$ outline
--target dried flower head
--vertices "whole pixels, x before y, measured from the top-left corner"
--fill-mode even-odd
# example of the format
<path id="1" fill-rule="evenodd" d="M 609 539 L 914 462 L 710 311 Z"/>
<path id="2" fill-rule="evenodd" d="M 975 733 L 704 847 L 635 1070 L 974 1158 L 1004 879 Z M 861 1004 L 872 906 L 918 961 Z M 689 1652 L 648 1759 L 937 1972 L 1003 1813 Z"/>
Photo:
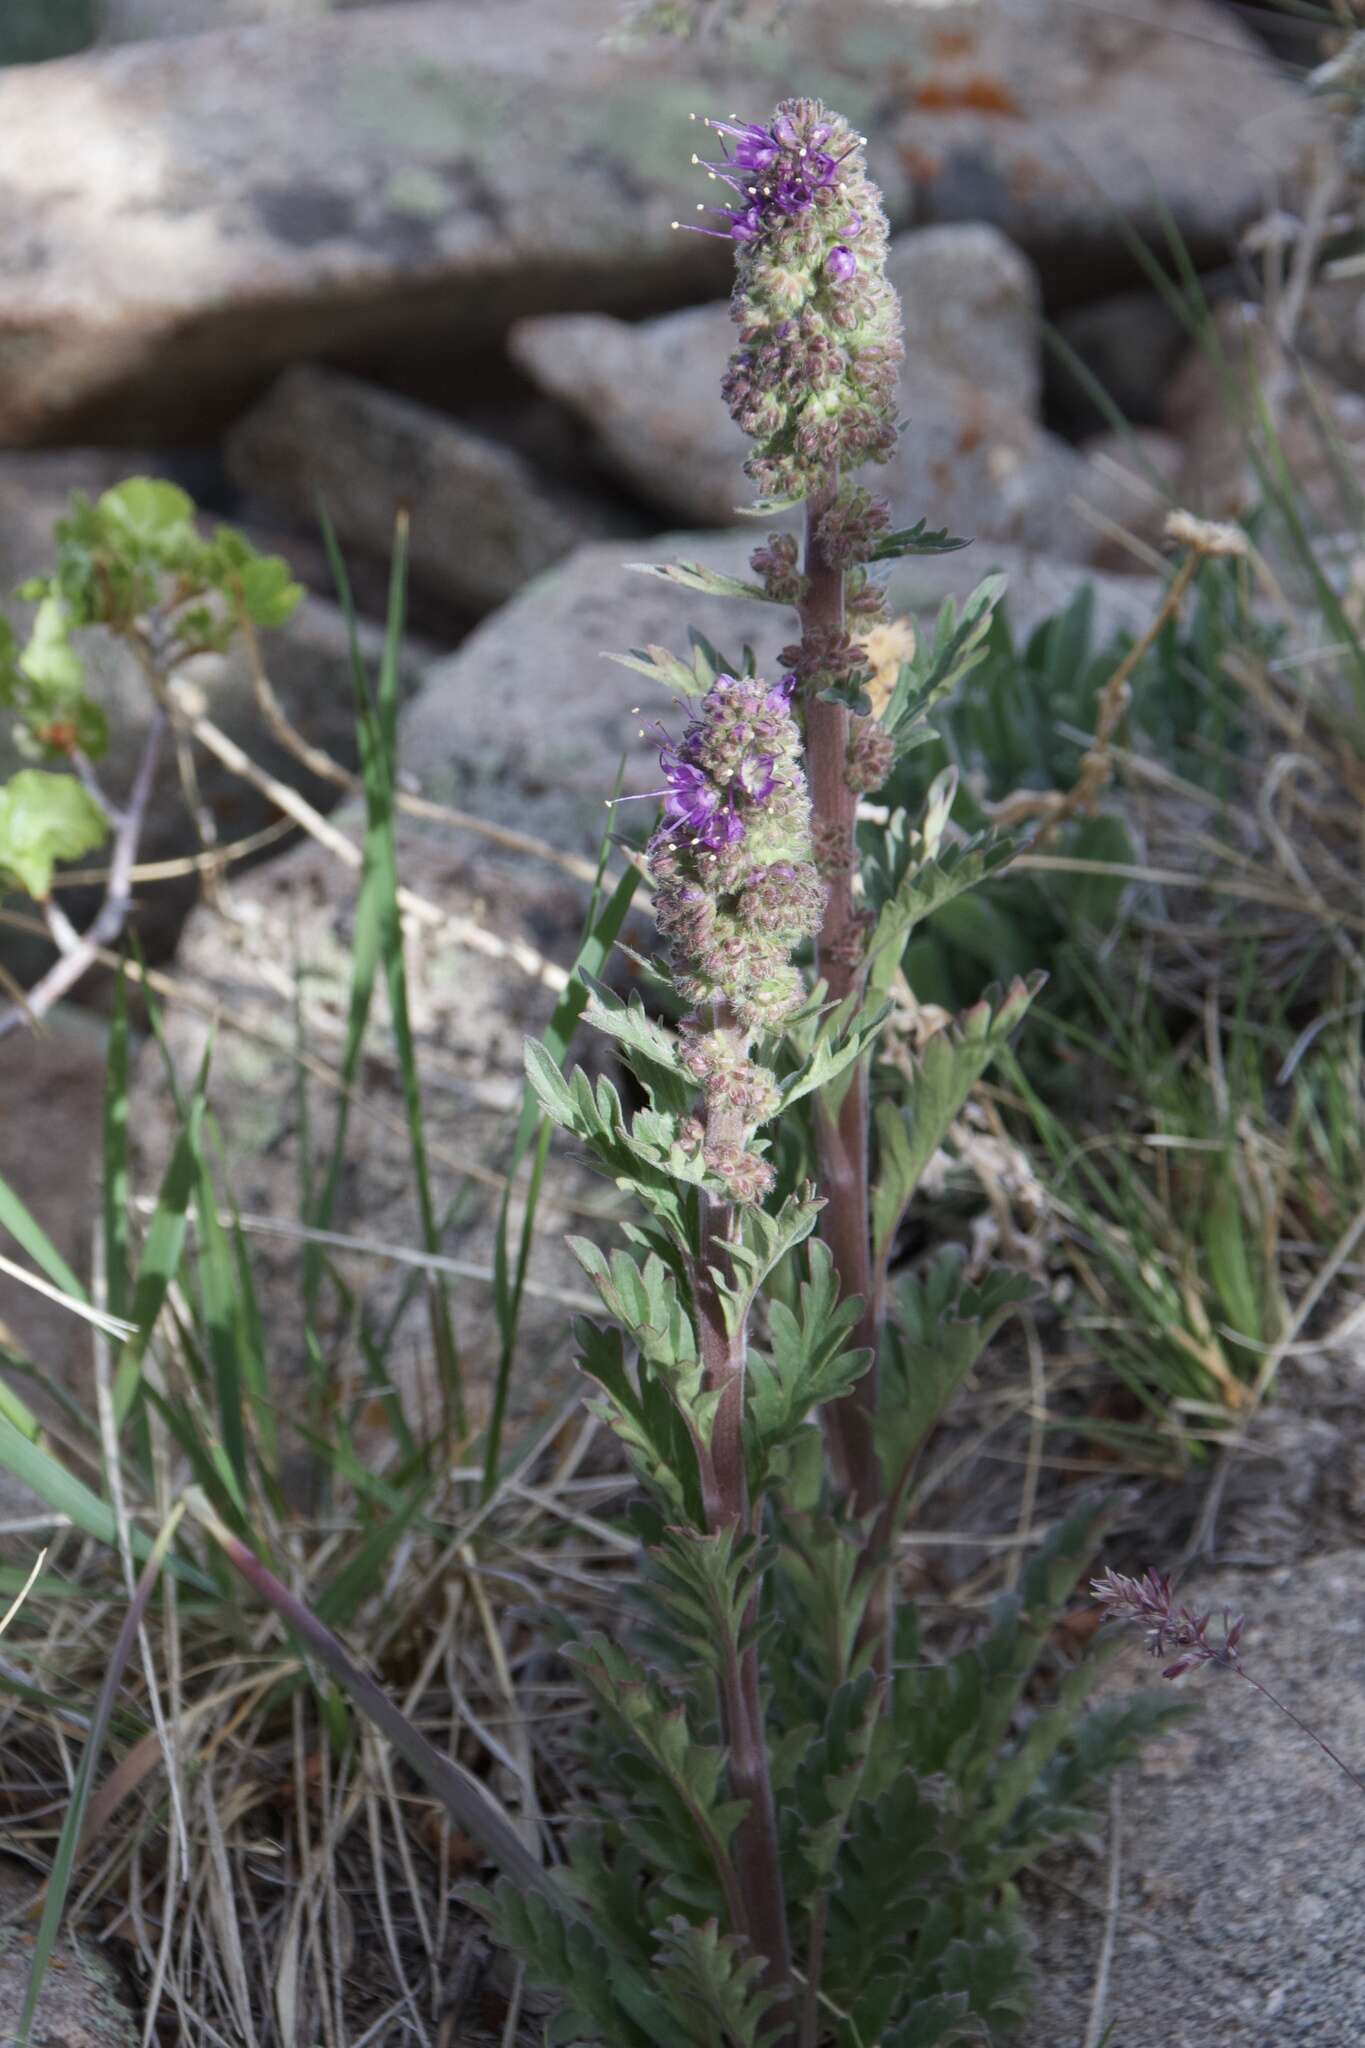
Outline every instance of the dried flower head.
<path id="1" fill-rule="evenodd" d="M 1161 1674 L 1172 1680 L 1198 1664 L 1214 1664 L 1241 1671 L 1239 1647 L 1244 1627 L 1244 1617 L 1231 1618 L 1224 1610 L 1222 1642 L 1213 1642 L 1209 1635 L 1210 1614 L 1197 1615 L 1185 1606 L 1176 1607 L 1171 1579 L 1151 1568 L 1138 1580 L 1109 1570 L 1091 1583 L 1092 1595 L 1106 1610 L 1105 1618 L 1138 1626 L 1144 1633 L 1147 1648 L 1154 1657 L 1165 1657 L 1172 1649 L 1181 1653 Z"/>

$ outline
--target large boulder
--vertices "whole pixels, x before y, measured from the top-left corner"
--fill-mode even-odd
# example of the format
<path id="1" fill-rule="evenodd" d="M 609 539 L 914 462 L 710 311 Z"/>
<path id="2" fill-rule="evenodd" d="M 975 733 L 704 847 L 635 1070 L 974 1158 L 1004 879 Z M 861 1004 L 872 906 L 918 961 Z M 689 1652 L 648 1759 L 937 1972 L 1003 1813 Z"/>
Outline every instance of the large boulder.
<path id="1" fill-rule="evenodd" d="M 1110 1837 L 1102 1855 L 1051 1864 L 1035 1894 L 1039 2008 L 1025 2036 L 1025 2048 L 1050 2048 L 1102 2037 L 1137 2048 L 1232 2048 L 1353 2043 L 1365 2024 L 1365 1981 L 1360 1962 L 1365 1855 L 1359 1792 L 1303 1731 L 1227 1670 L 1203 1669 L 1178 1682 L 1202 1698 L 1204 1713 L 1153 1743 L 1120 1782 L 1119 1841 Z M 1182 1594 L 1201 1612 L 1212 1610 L 1215 1641 L 1224 1607 L 1248 1617 L 1243 1663 L 1358 1772 L 1365 1764 L 1365 1552 L 1357 1548 L 1276 1570 L 1225 1571 L 1192 1583 Z M 1106 1931 L 1108 1884 L 1119 1888 L 1101 2025 L 1093 2026 L 1093 2003 Z M 1136 1653 L 1125 1657 L 1117 1683 L 1156 1683 L 1156 1667 Z"/>
<path id="2" fill-rule="evenodd" d="M 688 628 L 695 628 L 736 661 L 746 643 L 771 673 L 779 650 L 795 637 L 792 613 L 764 602 L 704 597 L 627 570 L 619 543 L 585 547 L 539 579 L 473 633 L 457 652 L 431 667 L 404 721 L 406 762 L 428 794 L 513 826 L 527 824 L 562 847 L 591 852 L 604 824 L 603 799 L 624 754 L 627 791 L 657 787 L 657 749 L 647 737 L 651 720 L 670 714 L 669 700 L 643 677 L 606 661 L 603 650 L 621 652 L 660 643 L 686 653 Z M 1159 587 L 1148 577 L 1085 576 L 1073 566 L 1004 545 L 980 543 L 955 555 L 907 559 L 893 570 L 888 590 L 893 613 L 925 617 L 950 595 L 960 599 L 996 567 L 1009 573 L 1009 615 L 1022 632 L 1065 605 L 1080 580 L 1092 582 L 1098 597 L 1097 635 L 1142 628 L 1152 617 Z M 692 560 L 720 574 L 744 577 L 758 532 L 662 535 L 640 545 L 638 561 Z"/>
<path id="3" fill-rule="evenodd" d="M 241 486 L 307 522 L 323 503 L 342 542 L 381 560 L 390 553 L 399 507 L 410 517 L 410 566 L 413 582 L 466 613 L 483 615 L 582 542 L 623 528 L 599 498 L 548 479 L 520 452 L 415 403 L 338 372 L 302 365 L 289 370 L 231 431 L 227 446 L 228 467 Z"/>
<path id="4" fill-rule="evenodd" d="M 1107 470 L 1095 467 L 1040 424 L 1042 295 L 1037 273 L 1021 252 L 990 226 L 969 224 L 917 231 L 894 239 L 888 268 L 904 307 L 906 344 L 899 407 L 906 423 L 894 459 L 868 481 L 907 520 L 927 513 L 933 526 L 1085 562 L 1103 545 L 1103 521 L 1126 509 Z M 683 523 L 728 526 L 754 493 L 742 470 L 751 446 L 732 423 L 720 396 L 721 372 L 738 339 L 727 302 L 718 302 L 633 324 L 602 314 L 558 314 L 518 322 L 508 338 L 511 356 L 544 393 L 559 401 L 592 431 L 600 463 L 658 511 Z"/>
<path id="5" fill-rule="evenodd" d="M 1304 95 L 1272 65 L 1264 46 L 1212 0 L 1133 0 L 1121 8 L 1077 8 L 1068 0 L 1031 0 L 1025 5 L 956 3 L 919 14 L 918 43 L 892 133 L 911 189 L 906 216 L 916 221 L 990 220 L 1028 251 L 1044 273 L 1052 306 L 1074 303 L 1136 281 L 1133 243 L 1163 246 L 1173 225 L 1194 264 L 1205 268 L 1227 254 L 1233 229 L 1263 211 L 1270 162 L 1283 172 L 1294 168 L 1311 119 Z"/>
<path id="6" fill-rule="evenodd" d="M 1290 166 L 1295 95 L 1233 21 L 1207 0 L 1146 0 L 1119 19 L 1048 0 L 925 11 L 881 0 L 791 10 L 774 50 L 771 26 L 756 22 L 726 42 L 615 47 L 619 0 L 411 0 L 407 3 L 118 47 L 0 76 L 0 438 L 8 442 L 192 432 L 229 417 L 291 360 L 323 358 L 458 397 L 459 364 L 534 311 L 589 309 L 635 315 L 724 291 L 731 261 L 725 243 L 670 228 L 689 209 L 690 110 L 764 109 L 788 85 L 826 95 L 872 135 L 872 162 L 896 219 L 992 218 L 1041 261 L 1050 293 L 1128 266 L 1110 226 L 1111 204 L 1142 230 L 1167 214 L 1200 258 L 1259 206 L 1267 177 Z"/>
<path id="7" fill-rule="evenodd" d="M 728 302 L 720 301 L 635 324 L 600 314 L 553 314 L 517 323 L 509 337 L 510 355 L 543 392 L 565 405 L 593 431 L 601 462 L 657 511 L 686 523 L 730 525 L 736 509 L 754 495 L 741 468 L 751 446 L 732 424 L 719 394 L 723 367 L 738 341 Z M 906 350 L 901 405 L 911 424 L 901 457 L 876 483 L 894 496 L 913 478 L 919 494 L 927 488 L 926 466 L 950 469 L 952 452 L 989 449 L 993 429 L 1013 446 L 1042 444 L 1035 428 L 1040 399 L 1039 330 L 1041 295 L 1036 272 L 1020 252 L 989 226 L 961 226 L 902 236 L 893 241 L 888 268 L 904 306 Z M 938 509 L 949 520 L 963 510 L 974 480 L 962 474 L 953 505 Z M 954 479 L 940 474 L 935 488 Z"/>

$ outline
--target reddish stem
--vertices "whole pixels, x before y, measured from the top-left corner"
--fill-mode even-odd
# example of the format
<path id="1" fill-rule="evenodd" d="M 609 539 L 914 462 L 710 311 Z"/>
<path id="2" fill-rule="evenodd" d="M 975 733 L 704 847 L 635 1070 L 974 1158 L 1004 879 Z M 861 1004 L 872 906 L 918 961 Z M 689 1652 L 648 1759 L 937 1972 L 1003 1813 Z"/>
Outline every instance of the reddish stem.
<path id="1" fill-rule="evenodd" d="M 878 1400 L 876 1362 L 878 1320 L 871 1255 L 869 1205 L 869 1099 L 866 1061 L 858 1061 L 836 1114 L 817 1107 L 817 1143 L 821 1191 L 827 1202 L 820 1222 L 845 1296 L 859 1296 L 865 1306 L 853 1341 L 872 1350 L 874 1365 L 848 1394 L 825 1410 L 826 1430 L 837 1478 L 857 1516 L 876 1512 L 885 1490 L 872 1429 Z M 856 797 L 846 778 L 850 715 L 845 707 L 811 697 L 806 706 L 807 757 L 817 843 L 828 864 L 829 895 L 818 943 L 819 969 L 836 1004 L 853 992 L 861 978 L 864 951 L 863 930 L 854 897 Z M 806 595 L 799 609 L 804 640 L 829 644 L 845 631 L 843 568 L 827 559 L 820 526 L 837 488 L 833 482 L 808 503 L 805 565 Z"/>
<path id="2" fill-rule="evenodd" d="M 751 1640 L 757 1613 L 751 1608 L 744 1621 L 750 1645 L 724 1644 L 721 1665 L 721 1700 L 728 1754 L 728 1776 L 733 1796 L 747 1807 L 735 1835 L 734 1859 L 745 1915 L 743 1931 L 764 1961 L 766 1982 L 780 1995 L 775 2013 L 783 2027 L 774 2048 L 794 2048 L 791 1958 L 757 1654 Z M 702 1195 L 701 1253 L 692 1270 L 701 1357 L 708 1390 L 721 1392 L 708 1445 L 698 1445 L 707 1529 L 748 1531 L 751 1519 L 743 1446 L 743 1411 L 747 1338 L 743 1325 L 731 1332 L 714 1274 L 730 1272 L 729 1248 L 738 1222 L 734 1209 Z M 724 1142 L 743 1133 L 719 1128 L 733 1112 L 711 1111 L 707 1134 Z"/>

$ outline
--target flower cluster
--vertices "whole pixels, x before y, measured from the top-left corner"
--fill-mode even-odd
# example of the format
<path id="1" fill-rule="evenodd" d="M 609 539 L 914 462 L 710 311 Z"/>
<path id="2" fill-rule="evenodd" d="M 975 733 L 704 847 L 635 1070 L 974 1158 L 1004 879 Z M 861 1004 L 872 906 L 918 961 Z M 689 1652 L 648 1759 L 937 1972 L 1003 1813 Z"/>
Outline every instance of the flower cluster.
<path id="1" fill-rule="evenodd" d="M 794 677 L 770 686 L 758 678 L 718 676 L 680 742 L 662 749 L 664 816 L 648 848 L 659 928 L 670 944 L 677 985 L 690 1003 L 722 1008 L 728 1019 L 751 1033 L 778 1024 L 801 1000 L 801 982 L 789 956 L 794 946 L 819 928 L 825 894 L 811 860 L 810 809 L 801 759 L 801 736 L 791 709 Z"/>
<path id="2" fill-rule="evenodd" d="M 771 1167 L 749 1147 L 749 1134 L 778 1107 L 773 1073 L 749 1059 L 752 1036 L 778 1026 L 802 1000 L 802 983 L 790 956 L 795 945 L 819 929 L 827 890 L 812 859 L 809 800 L 801 763 L 801 735 L 791 708 L 793 676 L 771 686 L 759 678 L 719 675 L 679 742 L 662 747 L 664 814 L 648 848 L 658 927 L 669 946 L 675 986 L 694 1008 L 681 1033 L 680 1059 L 701 1090 L 707 1114 L 690 1134 L 735 1201 L 759 1201 L 772 1184 Z"/>
<path id="3" fill-rule="evenodd" d="M 722 387 L 733 418 L 760 446 L 747 468 L 762 496 L 782 501 L 807 496 L 840 469 L 890 457 L 896 442 L 898 373 L 902 354 L 900 308 L 885 275 L 887 225 L 879 195 L 867 177 L 861 137 L 814 100 L 783 101 L 769 125 L 710 121 L 723 153 L 702 166 L 731 189 L 733 203 L 714 211 L 726 225 L 699 230 L 733 239 L 738 254 L 733 313 L 742 333 Z"/>
<path id="4" fill-rule="evenodd" d="M 1091 1582 L 1092 1597 L 1106 1609 L 1106 1618 L 1137 1625 L 1143 1632 L 1149 1654 L 1162 1658 L 1174 1650 L 1180 1653 L 1161 1675 L 1172 1680 L 1199 1664 L 1214 1664 L 1240 1670 L 1239 1647 L 1244 1627 L 1244 1617 L 1231 1618 L 1224 1612 L 1222 1642 L 1217 1644 L 1208 1637 L 1210 1614 L 1196 1615 L 1186 1606 L 1175 1607 L 1171 1579 L 1151 1568 L 1138 1580 L 1109 1570 Z"/>

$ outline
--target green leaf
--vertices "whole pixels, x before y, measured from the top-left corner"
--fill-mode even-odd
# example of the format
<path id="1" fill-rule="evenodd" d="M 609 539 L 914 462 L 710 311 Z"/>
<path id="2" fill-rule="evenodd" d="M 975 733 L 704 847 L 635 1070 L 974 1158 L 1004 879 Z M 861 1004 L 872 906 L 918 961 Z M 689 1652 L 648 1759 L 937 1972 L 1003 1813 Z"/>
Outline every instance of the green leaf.
<path id="1" fill-rule="evenodd" d="M 71 621 L 67 608 L 59 596 L 47 595 L 38 605 L 27 645 L 17 664 L 22 674 L 51 701 L 78 696 L 84 687 L 84 666 L 70 641 Z"/>
<path id="2" fill-rule="evenodd" d="M 876 1427 L 877 1444 L 889 1485 L 896 1484 L 998 1328 L 1017 1304 L 1035 1294 L 1034 1284 L 1025 1274 L 995 1273 L 977 1287 L 965 1284 L 963 1255 L 957 1247 L 946 1248 L 924 1272 L 905 1275 L 895 1290 L 893 1312 L 886 1327 L 886 1366 Z"/>
<path id="3" fill-rule="evenodd" d="M 882 722 L 895 741 L 900 754 L 916 745 L 928 711 L 956 688 L 986 656 L 993 614 L 1005 591 L 1006 579 L 1001 574 L 987 577 L 970 595 L 959 613 L 955 602 L 948 598 L 940 609 L 932 639 L 926 639 L 911 662 L 903 665 L 898 682 L 882 715 Z"/>
<path id="4" fill-rule="evenodd" d="M 892 1008 L 889 999 L 869 1003 L 849 1021 L 847 1004 L 820 1016 L 789 1025 L 788 1035 L 803 1053 L 801 1064 L 779 1082 L 783 1109 L 809 1094 L 826 1088 L 862 1056 L 879 1033 Z"/>
<path id="5" fill-rule="evenodd" d="M 776 602 L 760 584 L 740 580 L 706 568 L 702 564 L 685 562 L 659 565 L 634 562 L 625 564 L 626 568 L 655 577 L 672 585 L 711 596 L 747 598 L 767 602 Z"/>
<path id="6" fill-rule="evenodd" d="M 970 539 L 951 536 L 946 529 L 927 531 L 927 520 L 922 518 L 912 527 L 884 535 L 867 558 L 871 561 L 883 561 L 911 555 L 937 555 L 961 550 L 972 544 Z"/>
<path id="7" fill-rule="evenodd" d="M 884 1263 L 921 1177 L 977 1082 L 1018 1025 L 1043 980 L 1037 976 L 1029 983 L 1017 979 L 993 1004 L 990 994 L 929 1038 L 913 1061 L 911 1073 L 900 1080 L 900 1101 L 884 1100 L 877 1107 L 878 1164 L 872 1192 L 873 1247 L 877 1258 Z"/>
<path id="8" fill-rule="evenodd" d="M 302 586 L 294 581 L 289 563 L 279 555 L 264 556 L 253 553 L 251 559 L 242 565 L 234 577 L 235 594 L 252 622 L 261 628 L 278 628 L 288 623 L 298 609 L 304 595 Z"/>
<path id="9" fill-rule="evenodd" d="M 589 998 L 583 1013 L 585 1022 L 615 1039 L 622 1046 L 628 1066 L 648 1092 L 652 1105 L 682 1117 L 689 1113 L 697 1096 L 697 1085 L 679 1063 L 675 1041 L 660 1023 L 648 1016 L 638 994 L 632 993 L 626 1002 L 598 982 L 588 980 Z"/>
<path id="10" fill-rule="evenodd" d="M 694 645 L 692 665 L 685 663 L 662 646 L 651 644 L 643 649 L 632 649 L 629 654 L 607 652 L 606 658 L 621 666 L 644 675 L 663 690 L 689 696 L 703 696 L 710 688 L 717 673 L 706 660 L 700 648 Z"/>
<path id="11" fill-rule="evenodd" d="M 1013 843 L 983 833 L 961 843 L 946 846 L 937 857 L 916 862 L 912 852 L 901 875 L 883 898 L 875 885 L 882 878 L 869 876 L 869 895 L 881 900 L 869 945 L 869 990 L 881 997 L 891 989 L 908 941 L 918 925 L 954 898 L 999 871 L 1015 854 Z"/>
<path id="12" fill-rule="evenodd" d="M 788 1195 L 774 1215 L 755 1205 L 745 1205 L 737 1211 L 737 1232 L 725 1245 L 731 1271 L 712 1270 L 728 1326 L 732 1334 L 740 1332 L 763 1283 L 790 1251 L 810 1237 L 825 1200 L 815 1194 L 814 1184 L 807 1182 Z"/>
<path id="13" fill-rule="evenodd" d="M 110 824 L 104 811 L 75 777 L 28 769 L 19 771 L 0 790 L 0 877 L 15 881 L 36 899 L 46 898 L 50 892 L 56 862 L 75 859 L 98 848 L 106 838 Z"/>
<path id="14" fill-rule="evenodd" d="M 798 1314 L 778 1300 L 768 1306 L 768 1347 L 751 1346 L 746 1389 L 746 1447 L 752 1495 L 757 1499 L 785 1469 L 783 1455 L 814 1409 L 845 1394 L 869 1368 L 872 1353 L 847 1345 L 862 1309 L 857 1297 L 840 1301 L 838 1279 L 828 1247 L 814 1239 L 809 1246 L 810 1278 L 799 1288 Z"/>
<path id="15" fill-rule="evenodd" d="M 194 502 L 177 485 L 161 480 L 136 476 L 106 491 L 96 500 L 96 510 L 112 536 L 122 539 L 137 549 L 162 557 L 176 552 L 194 538 Z"/>

